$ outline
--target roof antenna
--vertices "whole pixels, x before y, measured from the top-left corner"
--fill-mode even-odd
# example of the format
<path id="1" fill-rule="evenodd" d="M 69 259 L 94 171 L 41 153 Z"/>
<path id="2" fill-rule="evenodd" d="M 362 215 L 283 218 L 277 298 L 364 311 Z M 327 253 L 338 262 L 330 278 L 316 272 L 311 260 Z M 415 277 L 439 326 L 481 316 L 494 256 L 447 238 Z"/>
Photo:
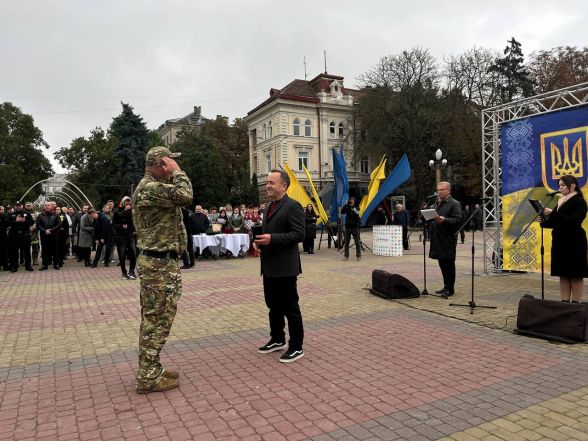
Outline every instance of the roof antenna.
<path id="1" fill-rule="evenodd" d="M 306 82 L 307 79 L 307 63 L 305 57 L 305 55 L 303 59 L 304 71 L 304 78 Z"/>
<path id="2" fill-rule="evenodd" d="M 325 72 L 323 73 L 327 74 L 327 65 L 326 50 L 324 50 L 324 56 Z"/>

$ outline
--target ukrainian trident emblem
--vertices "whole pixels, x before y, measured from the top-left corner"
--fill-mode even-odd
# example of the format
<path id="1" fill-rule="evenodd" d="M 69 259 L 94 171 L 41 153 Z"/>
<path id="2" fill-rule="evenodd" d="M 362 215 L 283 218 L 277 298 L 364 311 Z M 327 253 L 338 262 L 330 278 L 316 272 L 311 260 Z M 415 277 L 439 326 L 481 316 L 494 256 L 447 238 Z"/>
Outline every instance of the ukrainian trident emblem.
<path id="1" fill-rule="evenodd" d="M 540 136 L 542 167 L 542 180 L 545 187 L 550 191 L 555 191 L 559 189 L 558 182 L 562 175 L 572 175 L 577 178 L 581 188 L 585 186 L 587 182 L 588 174 L 586 167 L 588 163 L 586 159 L 586 151 L 588 136 L 588 127 L 577 128 L 541 134 Z"/>

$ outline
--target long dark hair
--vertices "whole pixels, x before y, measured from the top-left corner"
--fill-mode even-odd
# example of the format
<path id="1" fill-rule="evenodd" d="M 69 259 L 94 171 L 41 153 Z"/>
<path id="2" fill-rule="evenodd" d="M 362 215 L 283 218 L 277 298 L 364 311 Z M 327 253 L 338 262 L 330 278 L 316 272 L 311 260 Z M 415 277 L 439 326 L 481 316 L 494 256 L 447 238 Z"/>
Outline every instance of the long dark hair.
<path id="1" fill-rule="evenodd" d="M 584 197 L 582 191 L 581 191 L 579 183 L 576 177 L 572 175 L 562 175 L 559 180 L 562 181 L 565 186 L 571 191 L 571 185 L 575 183 L 575 190 L 584 200 Z"/>

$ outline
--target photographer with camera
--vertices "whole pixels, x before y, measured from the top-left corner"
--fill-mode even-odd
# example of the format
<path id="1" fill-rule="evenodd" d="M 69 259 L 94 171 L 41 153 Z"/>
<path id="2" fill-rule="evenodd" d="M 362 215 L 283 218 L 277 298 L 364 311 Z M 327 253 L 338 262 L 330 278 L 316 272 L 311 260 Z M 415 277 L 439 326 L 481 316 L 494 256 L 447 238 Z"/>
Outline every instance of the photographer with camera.
<path id="1" fill-rule="evenodd" d="M 356 250 L 356 257 L 358 261 L 361 260 L 360 222 L 360 218 L 359 211 L 355 204 L 356 201 L 354 197 L 350 197 L 346 205 L 341 210 L 341 214 L 346 215 L 345 222 L 345 230 L 344 261 L 347 261 L 349 257 L 349 247 L 351 236 L 353 236 Z"/>

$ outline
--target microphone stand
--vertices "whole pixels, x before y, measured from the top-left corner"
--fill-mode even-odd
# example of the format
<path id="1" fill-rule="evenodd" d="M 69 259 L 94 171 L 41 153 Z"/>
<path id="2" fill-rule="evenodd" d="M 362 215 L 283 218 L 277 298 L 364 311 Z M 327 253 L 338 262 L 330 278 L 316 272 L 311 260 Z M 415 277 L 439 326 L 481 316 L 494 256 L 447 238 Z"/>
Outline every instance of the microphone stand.
<path id="1" fill-rule="evenodd" d="M 540 223 L 540 244 L 541 266 L 541 299 L 544 300 L 545 288 L 545 281 L 544 258 L 544 228 Z M 537 207 L 532 203 L 531 204 L 536 209 L 537 213 L 533 218 L 525 227 L 522 231 L 516 238 L 513 242 L 513 245 L 515 245 L 535 221 L 542 216 L 542 210 L 537 211 Z M 548 202 L 544 205 L 545 207 L 550 204 L 557 193 L 551 194 L 547 194 L 550 198 Z"/>
<path id="2" fill-rule="evenodd" d="M 497 309 L 497 306 L 488 306 L 476 305 L 475 300 L 474 288 L 475 274 L 474 266 L 475 250 L 475 239 L 473 221 L 474 216 L 481 210 L 482 206 L 481 205 L 473 211 L 468 218 L 458 230 L 455 234 L 456 239 L 462 229 L 469 224 L 472 232 L 471 237 L 472 242 L 471 251 L 471 300 L 466 304 L 460 304 L 450 303 L 450 306 L 466 307 L 470 307 L 470 313 L 473 314 L 475 308 Z"/>

